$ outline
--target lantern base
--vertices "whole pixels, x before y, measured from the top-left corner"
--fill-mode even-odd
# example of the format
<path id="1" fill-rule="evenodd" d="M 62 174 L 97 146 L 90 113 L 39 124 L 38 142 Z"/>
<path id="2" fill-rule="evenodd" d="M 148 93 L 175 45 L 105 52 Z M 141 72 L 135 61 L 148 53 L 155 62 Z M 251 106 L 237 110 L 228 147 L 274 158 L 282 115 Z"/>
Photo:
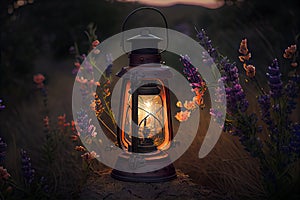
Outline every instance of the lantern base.
<path id="1" fill-rule="evenodd" d="M 144 173 L 131 173 L 119 171 L 115 169 L 112 170 L 111 177 L 118 180 L 128 182 L 140 182 L 151 183 L 164 182 L 172 180 L 176 178 L 177 176 L 173 164 L 156 171 Z"/>
<path id="2" fill-rule="evenodd" d="M 139 160 L 139 161 L 132 162 L 133 157 L 130 152 L 123 153 L 118 157 L 117 165 L 119 170 L 113 169 L 111 175 L 114 178 L 121 181 L 134 182 L 164 182 L 172 180 L 177 177 L 175 169 L 172 163 L 160 169 L 154 171 L 138 173 L 139 171 L 143 171 L 143 169 L 149 169 L 150 166 L 157 168 L 164 163 L 170 163 L 170 160 L 167 154 L 158 150 L 155 152 L 147 154 L 143 154 L 143 161 Z M 134 166 L 136 170 L 132 170 Z M 132 173 L 126 171 L 134 171 Z"/>

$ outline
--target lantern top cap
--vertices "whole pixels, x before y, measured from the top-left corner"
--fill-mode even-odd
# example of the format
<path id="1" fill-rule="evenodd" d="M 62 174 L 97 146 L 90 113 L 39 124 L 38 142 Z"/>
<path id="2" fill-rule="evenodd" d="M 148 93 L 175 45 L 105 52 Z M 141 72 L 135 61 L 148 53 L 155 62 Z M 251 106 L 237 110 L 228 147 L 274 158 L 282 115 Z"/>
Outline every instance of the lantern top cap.
<path id="1" fill-rule="evenodd" d="M 147 30 L 142 30 L 140 34 L 132 37 L 126 40 L 128 42 L 142 41 L 157 42 L 163 41 L 163 39 L 150 33 L 150 31 L 146 29 Z"/>

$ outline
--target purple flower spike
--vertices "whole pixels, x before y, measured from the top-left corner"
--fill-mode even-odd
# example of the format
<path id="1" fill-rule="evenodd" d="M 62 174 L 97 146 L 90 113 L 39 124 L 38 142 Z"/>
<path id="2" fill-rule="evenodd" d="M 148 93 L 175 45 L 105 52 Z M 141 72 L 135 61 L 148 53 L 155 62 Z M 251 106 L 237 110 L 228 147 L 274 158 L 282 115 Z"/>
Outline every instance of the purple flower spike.
<path id="1" fill-rule="evenodd" d="M 107 77 L 109 77 L 110 76 L 112 72 L 113 62 L 113 58 L 111 53 L 109 54 L 107 54 L 106 57 L 107 67 L 105 72 Z"/>
<path id="2" fill-rule="evenodd" d="M 300 124 L 296 123 L 295 123 L 292 128 L 292 137 L 290 143 L 290 145 L 289 145 L 294 153 L 299 157 L 300 157 Z"/>
<path id="3" fill-rule="evenodd" d="M 0 98 L 0 110 L 1 110 L 5 109 L 5 105 L 2 105 L 2 100 Z"/>
<path id="4" fill-rule="evenodd" d="M 291 113 L 296 107 L 296 99 L 298 96 L 299 86 L 300 80 L 300 76 L 298 75 L 296 75 L 292 77 L 286 85 L 284 89 L 285 95 L 287 98 L 287 113 Z"/>
<path id="5" fill-rule="evenodd" d="M 21 160 L 23 175 L 25 182 L 25 183 L 30 184 L 32 183 L 34 179 L 35 171 L 32 167 L 31 163 L 31 159 L 30 158 L 25 150 L 21 149 Z"/>
<path id="6" fill-rule="evenodd" d="M 190 59 L 186 54 L 185 56 L 181 56 L 180 61 L 183 63 L 184 67 L 183 72 L 186 76 L 189 82 L 190 82 L 193 89 L 198 88 L 202 88 L 205 83 L 201 76 L 200 75 L 197 68 L 192 65 Z"/>
<path id="7" fill-rule="evenodd" d="M 0 163 L 2 163 L 4 161 L 6 153 L 7 145 L 2 139 L 1 137 L 0 139 Z"/>
<path id="8" fill-rule="evenodd" d="M 275 98 L 279 98 L 281 96 L 282 92 L 283 86 L 282 87 L 283 84 L 281 80 L 281 75 L 280 70 L 279 68 L 277 59 L 274 59 L 272 63 L 268 68 L 268 72 L 267 74 L 268 80 L 268 84 L 270 88 L 270 93 L 271 97 Z"/>
<path id="9" fill-rule="evenodd" d="M 218 124 L 222 124 L 223 127 L 223 122 L 224 114 L 216 109 L 211 108 L 210 111 L 210 113 L 213 118 Z"/>

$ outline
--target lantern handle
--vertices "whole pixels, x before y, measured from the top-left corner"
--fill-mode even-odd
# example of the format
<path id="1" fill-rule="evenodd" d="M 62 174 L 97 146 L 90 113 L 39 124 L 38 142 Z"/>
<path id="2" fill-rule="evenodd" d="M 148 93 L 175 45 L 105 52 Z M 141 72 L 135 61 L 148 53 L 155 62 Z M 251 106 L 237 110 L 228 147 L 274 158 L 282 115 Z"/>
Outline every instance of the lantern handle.
<path id="1" fill-rule="evenodd" d="M 167 38 L 166 36 L 167 41 L 166 42 L 166 46 L 165 50 L 161 51 L 160 53 L 161 53 L 165 52 L 168 48 L 168 42 L 169 44 L 168 35 L 168 24 L 166 18 L 162 12 L 158 9 L 154 7 L 141 7 L 139 8 L 138 8 L 132 11 L 126 18 L 123 23 L 122 28 L 122 38 L 121 45 L 124 52 L 127 52 L 125 51 L 124 42 L 124 32 L 126 25 L 127 22 L 131 16 L 138 12 L 142 10 L 150 10 L 155 11 L 160 14 L 161 18 L 162 17 L 165 24 L 166 32 L 166 34 Z"/>

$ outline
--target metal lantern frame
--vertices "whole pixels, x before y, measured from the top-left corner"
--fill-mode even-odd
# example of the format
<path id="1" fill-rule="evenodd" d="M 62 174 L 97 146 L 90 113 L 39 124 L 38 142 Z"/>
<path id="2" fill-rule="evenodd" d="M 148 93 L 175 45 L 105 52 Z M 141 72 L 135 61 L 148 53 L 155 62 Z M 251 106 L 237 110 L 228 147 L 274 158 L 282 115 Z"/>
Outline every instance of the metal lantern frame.
<path id="1" fill-rule="evenodd" d="M 136 157 L 132 158 L 132 154 L 143 153 L 144 160 L 144 164 L 159 166 L 162 163 L 170 163 L 169 155 L 163 152 L 170 147 L 173 136 L 170 103 L 170 92 L 168 88 L 168 79 L 172 78 L 172 74 L 170 68 L 162 64 L 161 57 L 161 53 L 166 50 L 159 51 L 158 44 L 162 39 L 152 34 L 146 29 L 138 35 L 125 40 L 131 43 L 133 50 L 128 54 L 129 62 L 129 66 L 123 68 L 117 75 L 123 79 L 121 91 L 123 91 L 120 101 L 120 114 L 118 119 L 117 139 L 119 147 L 123 149 L 124 153 L 120 155 L 117 162 L 118 166 L 136 167 Z M 176 174 L 174 165 L 170 164 L 160 169 L 155 171 L 143 173 L 130 173 L 114 169 L 111 175 L 118 180 L 140 182 L 156 182 L 167 181 L 176 178 Z M 158 12 L 163 18 L 166 28 L 166 35 L 168 32 L 168 26 L 165 16 L 158 9 L 151 7 L 143 7 L 137 9 L 130 13 L 123 23 L 122 32 L 125 30 L 126 23 L 131 16 L 137 12 L 143 10 L 150 10 Z M 156 106 L 160 107 L 160 116 L 142 103 L 141 99 L 147 99 L 151 96 L 160 99 Z M 121 45 L 125 53 L 124 42 L 124 36 L 123 34 Z M 159 123 L 158 127 L 155 126 L 155 122 Z M 141 46 L 146 48 L 136 48 Z M 167 47 L 168 45 L 168 36 L 167 38 Z M 155 142 L 155 137 L 158 138 Z"/>

